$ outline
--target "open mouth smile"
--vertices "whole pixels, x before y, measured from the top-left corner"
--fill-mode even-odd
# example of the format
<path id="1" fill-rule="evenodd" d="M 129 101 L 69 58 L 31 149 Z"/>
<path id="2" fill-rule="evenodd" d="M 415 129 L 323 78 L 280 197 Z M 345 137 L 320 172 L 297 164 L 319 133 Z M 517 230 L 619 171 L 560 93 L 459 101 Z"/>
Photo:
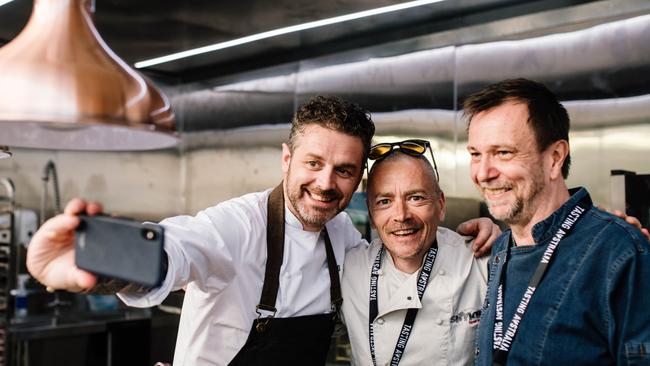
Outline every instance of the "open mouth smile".
<path id="1" fill-rule="evenodd" d="M 321 192 L 313 192 L 307 189 L 304 189 L 305 194 L 317 205 L 329 206 L 336 205 L 339 199 L 339 195 L 333 194 L 324 194 Z"/>
<path id="2" fill-rule="evenodd" d="M 418 228 L 410 228 L 408 229 L 403 229 L 392 231 L 391 234 L 399 237 L 408 237 L 415 234 L 421 230 Z"/>
<path id="3" fill-rule="evenodd" d="M 497 198 L 508 192 L 512 190 L 512 188 L 508 187 L 493 188 L 483 187 L 482 186 L 482 190 L 486 198 Z"/>

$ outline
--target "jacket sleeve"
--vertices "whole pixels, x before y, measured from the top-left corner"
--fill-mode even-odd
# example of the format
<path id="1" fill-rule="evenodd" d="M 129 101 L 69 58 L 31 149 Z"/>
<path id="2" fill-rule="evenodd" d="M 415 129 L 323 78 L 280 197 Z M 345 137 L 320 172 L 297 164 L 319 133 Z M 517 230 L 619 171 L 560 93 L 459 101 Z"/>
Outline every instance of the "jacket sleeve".
<path id="1" fill-rule="evenodd" d="M 632 233 L 631 245 L 625 245 L 626 249 L 619 252 L 612 261 L 608 275 L 608 326 L 610 350 L 615 356 L 619 365 L 650 365 L 650 245 L 640 234 Z M 626 235 L 626 240 L 630 237 Z"/>
<path id="2" fill-rule="evenodd" d="M 265 223 L 260 215 L 241 205 L 228 201 L 200 212 L 195 216 L 178 216 L 163 220 L 160 224 L 165 228 L 165 248 L 168 258 L 168 267 L 166 276 L 161 286 L 146 293 L 123 293 L 117 294 L 128 306 L 147 307 L 156 305 L 162 302 L 170 292 L 180 289 L 193 281 L 201 291 L 217 293 L 223 291 L 235 276 L 238 261 L 247 249 L 247 243 L 258 239 L 260 224 L 265 230 Z"/>

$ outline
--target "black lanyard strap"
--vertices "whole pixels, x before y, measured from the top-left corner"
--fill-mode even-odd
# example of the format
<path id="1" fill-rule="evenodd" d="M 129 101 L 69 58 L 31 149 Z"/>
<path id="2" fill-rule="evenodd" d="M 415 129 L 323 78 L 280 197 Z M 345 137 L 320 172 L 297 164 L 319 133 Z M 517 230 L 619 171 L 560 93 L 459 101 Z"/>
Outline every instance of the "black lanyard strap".
<path id="1" fill-rule="evenodd" d="M 382 244 L 371 269 L 370 284 L 369 309 L 369 339 L 370 349 L 373 365 L 376 365 L 375 346 L 373 324 L 378 315 L 378 281 L 384 247 Z M 414 308 L 408 309 L 392 356 L 390 365 L 394 366 L 398 365 L 402 357 L 416 317 L 418 309 Z M 427 252 L 422 269 L 418 276 L 417 287 L 418 297 L 421 300 L 426 289 L 437 253 L 438 248 L 436 240 Z"/>
<path id="2" fill-rule="evenodd" d="M 580 219 L 589 206 L 587 200 L 583 199 L 577 203 L 567 215 L 556 232 L 550 240 L 530 281 L 523 295 L 507 328 L 504 334 L 504 317 L 503 313 L 504 309 L 504 297 L 507 263 L 509 259 L 510 245 L 508 247 L 503 262 L 499 284 L 497 291 L 497 298 L 495 310 L 495 322 L 493 332 L 493 365 L 505 365 L 510 348 L 514 339 L 517 334 L 519 325 L 535 292 L 547 270 L 554 253 L 561 240 L 568 236 L 574 227 L 576 222 Z"/>

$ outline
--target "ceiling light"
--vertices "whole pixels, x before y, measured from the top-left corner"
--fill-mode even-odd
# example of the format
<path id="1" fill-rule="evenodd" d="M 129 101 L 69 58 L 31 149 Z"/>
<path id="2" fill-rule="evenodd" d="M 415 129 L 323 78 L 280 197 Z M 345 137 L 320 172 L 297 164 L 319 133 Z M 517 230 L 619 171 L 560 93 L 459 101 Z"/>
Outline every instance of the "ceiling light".
<path id="1" fill-rule="evenodd" d="M 0 6 L 2 6 L 13 1 L 14 0 L 0 0 Z"/>
<path id="2" fill-rule="evenodd" d="M 0 145 L 34 148 L 79 150 L 142 150 L 169 147 L 178 142 L 174 133 L 174 116 L 166 97 L 112 52 L 101 38 L 92 21 L 92 0 L 35 0 L 31 16 L 25 28 L 15 39 L 0 49 L 0 141 Z"/>
<path id="3" fill-rule="evenodd" d="M 282 28 L 277 29 L 210 45 L 192 49 L 146 60 L 134 63 L 136 68 L 143 68 L 185 58 L 215 51 L 273 37 L 329 25 L 387 13 L 444 1 L 445 0 L 417 0 L 373 9 L 325 19 Z"/>

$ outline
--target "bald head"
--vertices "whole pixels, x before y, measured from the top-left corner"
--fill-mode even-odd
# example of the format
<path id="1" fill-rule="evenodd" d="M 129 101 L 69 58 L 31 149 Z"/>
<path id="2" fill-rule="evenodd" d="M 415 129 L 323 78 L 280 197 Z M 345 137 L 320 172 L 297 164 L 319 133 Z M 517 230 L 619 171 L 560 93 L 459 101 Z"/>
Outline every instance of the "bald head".
<path id="1" fill-rule="evenodd" d="M 409 160 L 418 161 L 424 170 L 426 177 L 426 183 L 431 185 L 438 194 L 442 193 L 442 192 L 437 181 L 435 172 L 429 160 L 423 155 L 419 155 L 415 156 L 406 154 L 399 150 L 395 150 L 386 157 L 376 161 L 373 165 L 368 175 L 368 190 L 369 192 L 376 179 L 377 174 L 375 173 L 384 165 L 390 165 L 390 163 L 398 163 Z"/>

